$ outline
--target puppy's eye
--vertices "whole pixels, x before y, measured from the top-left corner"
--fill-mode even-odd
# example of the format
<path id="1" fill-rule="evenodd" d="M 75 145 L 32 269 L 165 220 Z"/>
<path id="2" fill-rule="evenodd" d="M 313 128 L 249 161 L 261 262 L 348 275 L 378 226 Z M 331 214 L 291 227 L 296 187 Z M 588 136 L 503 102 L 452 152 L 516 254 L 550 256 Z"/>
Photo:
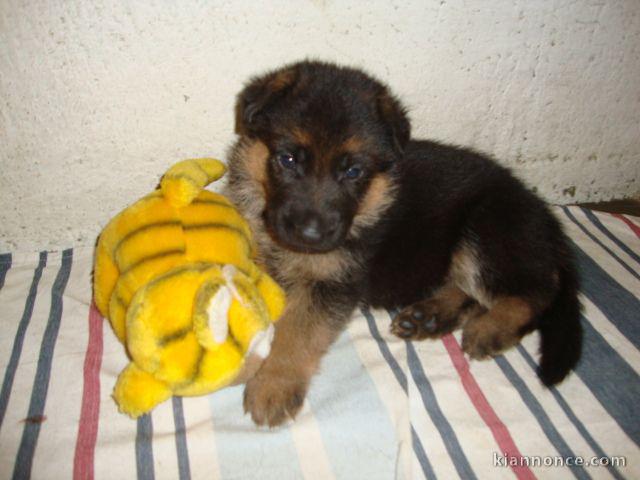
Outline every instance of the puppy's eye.
<path id="1" fill-rule="evenodd" d="M 350 179 L 348 180 L 353 180 L 357 179 L 361 177 L 363 172 L 361 167 L 356 166 L 350 166 L 345 172 L 345 178 Z"/>
<path id="2" fill-rule="evenodd" d="M 277 155 L 277 160 L 280 165 L 285 168 L 290 169 L 294 168 L 297 162 L 296 158 L 291 154 L 287 153 L 282 153 Z"/>

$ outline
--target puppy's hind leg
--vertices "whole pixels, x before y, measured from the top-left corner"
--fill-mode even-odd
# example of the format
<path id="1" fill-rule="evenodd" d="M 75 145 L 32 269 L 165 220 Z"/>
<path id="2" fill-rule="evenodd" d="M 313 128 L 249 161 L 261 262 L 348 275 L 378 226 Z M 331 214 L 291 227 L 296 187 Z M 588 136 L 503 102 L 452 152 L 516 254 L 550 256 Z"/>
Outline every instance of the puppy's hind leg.
<path id="1" fill-rule="evenodd" d="M 522 298 L 516 297 L 503 297 L 494 301 L 492 307 L 483 314 L 469 320 L 463 327 L 462 348 L 473 359 L 483 359 L 496 356 L 519 343 L 523 335 L 531 330 L 533 315 L 533 310 L 529 302 Z"/>
<path id="2" fill-rule="evenodd" d="M 404 308 L 392 321 L 391 332 L 406 340 L 421 340 L 427 338 L 438 338 L 453 331 L 459 327 L 463 328 L 462 348 L 471 358 L 480 359 L 496 356 L 519 343 L 523 335 L 529 332 L 533 327 L 535 310 L 532 302 L 521 296 L 495 296 L 487 287 L 481 279 L 480 270 L 481 266 L 475 251 L 466 245 L 462 245 L 453 255 L 449 274 L 445 284 L 430 297 Z"/>
<path id="3" fill-rule="evenodd" d="M 484 311 L 475 316 L 468 318 L 463 327 L 462 348 L 471 358 L 478 359 L 493 357 L 518 344 L 523 336 L 533 329 L 534 319 L 537 312 L 533 302 L 523 295 L 495 294 L 496 287 L 488 285 L 482 278 L 493 275 L 495 281 L 497 269 L 494 264 L 487 264 L 486 255 L 484 266 L 480 259 L 483 255 L 469 244 L 463 243 L 453 255 L 450 274 L 452 281 L 476 300 L 484 307 Z M 483 268 L 492 273 L 483 275 Z"/>

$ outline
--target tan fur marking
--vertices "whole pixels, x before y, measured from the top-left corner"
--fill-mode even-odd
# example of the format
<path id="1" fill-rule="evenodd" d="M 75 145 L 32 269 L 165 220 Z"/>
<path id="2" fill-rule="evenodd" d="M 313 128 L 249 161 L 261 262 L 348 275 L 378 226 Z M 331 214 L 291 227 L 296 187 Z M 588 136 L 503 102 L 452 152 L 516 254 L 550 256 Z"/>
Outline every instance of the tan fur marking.
<path id="1" fill-rule="evenodd" d="M 326 312 L 315 305 L 310 295 L 311 291 L 305 285 L 289 290 L 287 297 L 287 305 L 283 314 L 276 324 L 276 330 L 273 347 L 276 356 L 284 357 L 284 360 L 296 359 L 295 368 L 310 376 L 315 372 L 320 358 L 326 351 L 340 331 L 332 329 L 326 317 Z"/>
<path id="2" fill-rule="evenodd" d="M 376 223 L 391 205 L 395 198 L 395 188 L 389 176 L 384 174 L 380 174 L 373 178 L 364 197 L 361 201 L 353 221 L 353 225 L 350 234 L 357 235 L 359 229 Z"/>
<path id="3" fill-rule="evenodd" d="M 431 300 L 437 302 L 439 311 L 444 315 L 449 317 L 457 315 L 465 301 L 468 299 L 468 295 L 458 287 L 450 283 L 437 290 L 430 299 Z"/>
<path id="4" fill-rule="evenodd" d="M 272 91 L 276 92 L 281 90 L 293 84 L 295 80 L 296 76 L 295 70 L 291 69 L 287 69 L 276 73 L 273 77 L 269 82 L 269 87 Z"/>
<path id="5" fill-rule="evenodd" d="M 342 144 L 341 148 L 344 152 L 353 153 L 357 153 L 362 151 L 365 143 L 361 137 L 355 136 L 351 136 Z"/>
<path id="6" fill-rule="evenodd" d="M 265 144 L 259 141 L 255 141 L 248 145 L 244 151 L 244 158 L 246 170 L 251 178 L 257 183 L 264 184 L 266 176 L 266 165 L 269 155 L 269 151 Z"/>
<path id="7" fill-rule="evenodd" d="M 471 245 L 465 243 L 454 252 L 449 273 L 450 280 L 466 293 L 484 306 L 490 308 L 493 303 L 493 299 L 483 286 L 480 276 L 480 269 L 479 260 L 476 251 Z"/>
<path id="8" fill-rule="evenodd" d="M 271 352 L 256 375 L 247 384 L 244 403 L 245 410 L 251 413 L 253 420 L 260 425 L 275 426 L 296 415 L 302 405 L 311 377 L 317 370 L 320 360 L 338 335 L 339 331 L 331 328 L 325 317 L 326 313 L 314 305 L 307 288 L 302 287 L 293 289 L 288 293 L 286 310 L 275 325 L 275 333 Z"/>
<path id="9" fill-rule="evenodd" d="M 298 145 L 307 147 L 311 145 L 313 140 L 312 136 L 306 131 L 296 127 L 291 130 L 291 134 L 295 141 Z"/>
<path id="10" fill-rule="evenodd" d="M 517 330 L 529 323 L 533 314 L 532 308 L 527 300 L 517 297 L 501 297 L 495 301 L 493 308 L 487 313 L 498 323 L 510 330 Z"/>
<path id="11" fill-rule="evenodd" d="M 494 300 L 493 307 L 485 313 L 468 321 L 465 325 L 463 331 L 463 349 L 473 358 L 480 359 L 494 356 L 518 344 L 522 336 L 523 329 L 532 321 L 534 310 L 529 302 L 519 297 L 502 297 Z"/>
<path id="12" fill-rule="evenodd" d="M 285 250 L 278 249 L 278 251 L 274 252 L 278 260 L 278 264 L 279 268 L 278 275 L 290 282 L 294 283 L 305 281 L 340 280 L 343 276 L 353 265 L 353 260 L 347 255 L 339 251 L 335 251 L 323 254 L 302 254 Z"/>
<path id="13" fill-rule="evenodd" d="M 269 155 L 268 148 L 262 142 L 244 138 L 232 149 L 229 163 L 235 177 L 232 176 L 224 192 L 240 210 L 249 223 L 258 242 L 262 223 L 260 216 L 266 202 L 266 165 Z"/>
<path id="14" fill-rule="evenodd" d="M 369 215 L 377 213 L 382 208 L 388 205 L 388 203 L 392 200 L 391 195 L 393 189 L 389 177 L 386 175 L 377 175 L 371 182 L 367 191 L 359 206 L 357 213 L 359 215 Z"/>

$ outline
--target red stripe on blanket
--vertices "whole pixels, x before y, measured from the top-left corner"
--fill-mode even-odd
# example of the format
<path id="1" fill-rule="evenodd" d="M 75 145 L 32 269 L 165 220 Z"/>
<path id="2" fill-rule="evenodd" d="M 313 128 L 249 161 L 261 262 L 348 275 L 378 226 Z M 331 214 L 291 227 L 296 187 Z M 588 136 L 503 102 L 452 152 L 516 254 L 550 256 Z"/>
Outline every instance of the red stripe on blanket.
<path id="1" fill-rule="evenodd" d="M 514 457 L 519 459 L 516 466 L 510 466 L 518 479 L 534 479 L 536 478 L 532 471 L 521 461 L 522 456 L 504 423 L 500 420 L 488 401 L 469 369 L 469 365 L 457 341 L 453 335 L 449 334 L 441 338 L 446 348 L 454 366 L 456 369 L 468 396 L 479 414 L 485 423 L 489 428 L 503 454 L 508 458 Z"/>
<path id="2" fill-rule="evenodd" d="M 635 233 L 638 238 L 640 238 L 640 227 L 638 226 L 633 222 L 628 219 L 623 215 L 619 214 L 613 214 L 613 216 L 621 220 Z"/>
<path id="3" fill-rule="evenodd" d="M 94 456 L 97 437 L 100 403 L 100 383 L 99 374 L 101 366 L 103 350 L 103 319 L 93 302 L 89 311 L 89 336 L 84 365 L 84 381 L 82 402 L 78 433 L 75 450 L 73 480 L 90 480 L 94 478 Z"/>

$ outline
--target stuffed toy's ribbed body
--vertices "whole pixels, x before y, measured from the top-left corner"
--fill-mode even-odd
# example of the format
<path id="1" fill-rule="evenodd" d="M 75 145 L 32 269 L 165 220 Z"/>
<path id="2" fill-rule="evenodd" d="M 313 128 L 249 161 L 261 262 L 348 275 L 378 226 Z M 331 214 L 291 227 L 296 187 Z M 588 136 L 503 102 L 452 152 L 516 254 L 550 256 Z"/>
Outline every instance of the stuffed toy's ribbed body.
<path id="1" fill-rule="evenodd" d="M 255 248 L 248 225 L 235 208 L 224 196 L 205 190 L 205 186 L 221 177 L 226 169 L 222 163 L 213 159 L 195 159 L 181 162 L 170 168 L 163 177 L 159 189 L 136 202 L 111 220 L 100 235 L 96 250 L 94 273 L 94 299 L 99 310 L 110 322 L 117 337 L 125 346 L 131 362 L 120 375 L 114 390 L 114 397 L 122 412 L 137 417 L 173 395 L 198 395 L 210 392 L 250 376 L 268 353 L 273 330 L 273 323 L 284 309 L 284 294 L 271 278 L 253 263 Z"/>

